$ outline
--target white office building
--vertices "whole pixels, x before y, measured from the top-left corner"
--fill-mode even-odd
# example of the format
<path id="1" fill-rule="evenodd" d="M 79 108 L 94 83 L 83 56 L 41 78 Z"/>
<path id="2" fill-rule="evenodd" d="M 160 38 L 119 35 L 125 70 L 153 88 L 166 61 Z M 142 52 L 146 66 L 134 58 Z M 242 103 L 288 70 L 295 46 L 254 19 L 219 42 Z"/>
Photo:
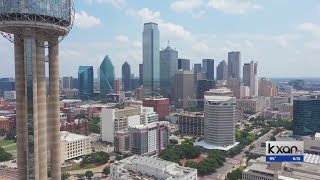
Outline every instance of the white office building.
<path id="1" fill-rule="evenodd" d="M 159 120 L 159 116 L 155 111 L 154 113 L 154 108 L 152 107 L 142 107 L 141 112 L 144 121 L 140 123 L 142 124 L 146 124 L 156 122 L 160 121 Z"/>
<path id="2" fill-rule="evenodd" d="M 61 140 L 61 154 L 63 162 L 67 160 L 72 159 L 79 157 L 84 156 L 91 153 L 91 143 L 90 138 L 91 137 L 82 135 L 66 132 L 68 131 L 62 131 L 60 132 Z"/>
<path id="3" fill-rule="evenodd" d="M 101 114 L 101 133 L 102 141 L 104 141 L 114 143 L 114 133 L 120 131 L 127 130 L 129 126 L 135 126 L 140 125 L 142 120 L 141 119 L 141 107 L 126 107 L 123 109 L 117 109 L 103 108 Z"/>
<path id="4" fill-rule="evenodd" d="M 180 166 L 176 163 L 171 162 L 163 160 L 159 158 L 154 157 L 142 156 L 135 155 L 130 157 L 129 157 L 120 161 L 116 162 L 111 166 L 110 171 L 110 180 L 133 180 L 137 179 L 154 180 L 158 179 L 165 180 L 197 180 L 197 169 Z"/>

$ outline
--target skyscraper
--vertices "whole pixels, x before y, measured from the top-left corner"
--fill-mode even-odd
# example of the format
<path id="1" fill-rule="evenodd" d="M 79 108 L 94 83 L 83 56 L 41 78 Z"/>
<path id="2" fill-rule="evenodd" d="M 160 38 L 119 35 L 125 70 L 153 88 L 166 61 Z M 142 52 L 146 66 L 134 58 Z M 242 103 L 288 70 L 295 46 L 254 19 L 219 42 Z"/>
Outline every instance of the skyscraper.
<path id="1" fill-rule="evenodd" d="M 305 95 L 307 96 L 302 96 L 293 101 L 293 124 L 292 126 L 293 128 L 293 135 L 298 136 L 302 136 L 313 135 L 318 132 L 320 132 L 320 95 Z"/>
<path id="2" fill-rule="evenodd" d="M 190 105 L 194 102 L 189 100 L 192 99 L 193 99 L 193 71 L 190 71 L 178 70 L 175 75 L 174 82 L 174 95 L 176 108 L 177 107 L 185 108 L 190 106 Z"/>
<path id="3" fill-rule="evenodd" d="M 93 66 L 80 66 L 78 72 L 79 91 L 81 93 L 78 95 L 82 96 L 86 96 L 87 97 L 92 96 L 94 92 L 93 89 L 94 76 L 93 73 Z"/>
<path id="4" fill-rule="evenodd" d="M 259 83 L 259 94 L 258 92 L 259 96 L 269 97 L 276 96 L 277 96 L 278 93 L 277 84 L 272 82 L 270 79 L 262 78 L 261 79 Z"/>
<path id="5" fill-rule="evenodd" d="M 139 64 L 139 80 L 140 86 L 143 85 L 143 64 Z"/>
<path id="6" fill-rule="evenodd" d="M 197 83 L 196 93 L 197 105 L 198 107 L 202 107 L 203 109 L 204 105 L 204 100 L 203 102 L 204 97 L 204 93 L 209 90 L 214 88 L 215 86 L 215 81 L 209 80 L 198 80 Z"/>
<path id="7" fill-rule="evenodd" d="M 217 80 L 227 80 L 228 78 L 228 66 L 225 60 L 222 60 L 217 67 Z"/>
<path id="8" fill-rule="evenodd" d="M 214 80 L 214 70 L 215 68 L 214 63 L 214 59 L 203 59 L 202 64 L 203 64 L 203 68 L 202 69 L 204 72 L 206 76 L 206 79 L 209 80 Z"/>
<path id="9" fill-rule="evenodd" d="M 228 76 L 229 80 L 231 78 L 235 78 L 239 80 L 240 80 L 240 76 L 241 70 L 240 68 L 241 64 L 241 53 L 239 52 L 235 52 L 233 51 L 228 53 Z"/>
<path id="10" fill-rule="evenodd" d="M 33 0 L 2 0 L 0 3 L 0 30 L 2 35 L 14 43 L 15 63 L 16 94 L 17 144 L 17 154 L 18 180 L 29 180 L 48 179 L 48 154 L 50 159 L 51 178 L 57 180 L 61 179 L 61 152 L 60 126 L 59 109 L 60 111 L 59 86 L 59 42 L 68 34 L 72 27 L 74 14 L 73 3 L 71 0 L 58 1 L 46 0 L 37 1 Z M 48 100 L 46 95 L 45 58 L 45 47 L 48 47 L 49 79 L 50 86 Z"/>
<path id="11" fill-rule="evenodd" d="M 197 74 L 201 72 L 202 70 L 202 65 L 200 64 L 194 64 L 194 69 L 193 67 L 194 74 L 194 78 L 195 84 L 198 79 L 197 78 Z"/>
<path id="12" fill-rule="evenodd" d="M 250 96 L 258 96 L 258 78 L 257 71 L 258 63 L 253 61 L 249 62 L 251 63 L 245 63 L 243 67 L 243 80 L 244 86 L 248 86 L 250 89 Z"/>
<path id="13" fill-rule="evenodd" d="M 106 94 L 113 92 L 114 92 L 115 73 L 113 64 L 108 56 L 109 55 L 106 55 L 99 68 L 100 70 L 100 80 L 99 78 L 100 84 L 100 96 L 104 98 L 106 97 Z"/>
<path id="14" fill-rule="evenodd" d="M 132 86 L 131 85 L 131 68 L 127 61 L 122 65 L 122 84 L 125 91 L 131 90 Z"/>
<path id="15" fill-rule="evenodd" d="M 63 77 L 63 89 L 72 89 L 73 87 L 73 77 L 71 76 L 69 77 Z"/>
<path id="16" fill-rule="evenodd" d="M 190 70 L 190 60 L 188 59 L 183 59 L 179 58 L 178 61 L 178 69 L 186 70 Z"/>
<path id="17" fill-rule="evenodd" d="M 170 98 L 171 97 L 173 87 L 172 86 L 173 76 L 174 78 L 175 73 L 178 69 L 178 51 L 175 50 L 170 47 L 168 43 L 168 47 L 161 51 L 160 52 L 160 93 L 162 96 Z"/>
<path id="18" fill-rule="evenodd" d="M 143 36 L 143 78 L 144 96 L 146 97 L 155 96 L 159 95 L 160 81 L 160 68 L 159 47 L 159 35 L 158 24 L 150 22 L 151 23 L 145 23 L 144 25 Z"/>

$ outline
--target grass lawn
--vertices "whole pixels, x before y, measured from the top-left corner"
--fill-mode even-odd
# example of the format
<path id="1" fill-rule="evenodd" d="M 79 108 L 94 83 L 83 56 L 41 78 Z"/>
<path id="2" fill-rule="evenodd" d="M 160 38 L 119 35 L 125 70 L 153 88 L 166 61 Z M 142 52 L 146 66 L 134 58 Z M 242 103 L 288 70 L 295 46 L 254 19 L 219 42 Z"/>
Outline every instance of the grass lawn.
<path id="1" fill-rule="evenodd" d="M 14 143 L 14 140 L 0 140 L 0 147 L 1 147 Z"/>
<path id="2" fill-rule="evenodd" d="M 87 164 L 86 166 L 82 167 L 79 166 L 81 165 L 78 165 L 70 167 L 65 168 L 63 171 L 72 171 L 84 169 L 89 169 L 98 167 L 104 165 L 102 164 Z"/>
<path id="3" fill-rule="evenodd" d="M 8 146 L 5 148 L 3 149 L 8 152 L 15 151 L 16 151 L 17 147 L 16 144 L 11 144 L 13 145 Z"/>

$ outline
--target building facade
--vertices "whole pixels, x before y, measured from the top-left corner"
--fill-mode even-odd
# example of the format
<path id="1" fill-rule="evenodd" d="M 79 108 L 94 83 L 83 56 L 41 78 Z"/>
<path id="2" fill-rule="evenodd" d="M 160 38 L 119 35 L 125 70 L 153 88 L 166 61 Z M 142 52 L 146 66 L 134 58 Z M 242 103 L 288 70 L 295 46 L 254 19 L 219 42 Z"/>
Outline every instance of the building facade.
<path id="1" fill-rule="evenodd" d="M 228 78 L 228 66 L 225 60 L 221 61 L 217 67 L 217 80 L 227 80 Z"/>
<path id="2" fill-rule="evenodd" d="M 172 83 L 175 73 L 178 69 L 178 51 L 177 51 L 173 49 L 168 45 L 169 46 L 161 51 L 160 52 L 160 94 L 164 97 L 171 98 L 173 93 L 173 85 Z"/>
<path id="3" fill-rule="evenodd" d="M 180 135 L 195 136 L 203 136 L 204 134 L 204 114 L 202 113 L 180 113 L 182 114 L 178 114 L 178 119 L 177 123 L 179 127 L 179 133 Z"/>
<path id="4" fill-rule="evenodd" d="M 236 112 L 236 98 L 232 97 L 222 96 L 205 96 L 204 117 L 204 137 L 205 141 L 211 144 L 222 146 L 231 145 L 235 143 L 235 134 Z"/>
<path id="5" fill-rule="evenodd" d="M 90 138 L 91 137 L 82 135 L 70 133 L 66 131 L 62 131 L 60 132 L 61 140 L 61 154 L 63 162 L 68 160 L 73 159 L 84 156 L 92 153 L 91 146 Z"/>
<path id="6" fill-rule="evenodd" d="M 159 95 L 160 81 L 160 67 L 159 46 L 159 36 L 158 24 L 154 23 L 145 23 L 144 25 L 143 36 L 143 78 L 144 96 L 146 97 L 155 96 Z"/>
<path id="7" fill-rule="evenodd" d="M 233 51 L 228 53 L 228 77 L 229 79 L 234 78 L 239 80 L 240 82 L 241 66 L 241 53 L 239 52 L 235 52 Z"/>
<path id="8" fill-rule="evenodd" d="M 140 86 L 143 85 L 143 64 L 139 64 L 139 80 Z"/>
<path id="9" fill-rule="evenodd" d="M 159 118 L 164 118 L 169 115 L 169 99 L 167 98 L 147 98 L 143 99 L 143 106 L 148 107 L 153 107 L 155 112 L 159 115 Z"/>
<path id="10" fill-rule="evenodd" d="M 108 55 L 106 55 L 99 68 L 100 74 L 99 85 L 100 83 L 100 95 L 101 97 L 105 97 L 108 93 L 114 92 L 115 88 L 114 86 L 115 76 L 114 66 L 111 61 Z"/>
<path id="11" fill-rule="evenodd" d="M 203 108 L 204 106 L 204 94 L 205 92 L 210 90 L 211 89 L 215 88 L 215 81 L 209 80 L 198 80 L 197 85 L 196 91 L 197 107 L 199 107 Z"/>
<path id="12" fill-rule="evenodd" d="M 214 59 L 203 59 L 202 62 L 203 66 L 202 71 L 204 71 L 207 80 L 213 80 L 211 81 L 215 80 L 215 70 Z"/>
<path id="13" fill-rule="evenodd" d="M 303 96 L 296 99 L 293 103 L 293 135 L 300 136 L 310 135 L 314 135 L 315 133 L 320 132 L 320 96 L 318 95 L 313 95 L 309 96 Z"/>
<path id="14" fill-rule="evenodd" d="M 163 121 L 159 121 L 161 122 L 157 122 L 146 124 L 147 125 L 130 126 L 129 129 L 129 138 L 130 144 L 129 142 L 130 152 L 131 154 L 144 155 L 159 154 L 169 143 L 169 138 L 170 134 L 169 129 L 169 122 Z"/>
<path id="15" fill-rule="evenodd" d="M 114 141 L 114 134 L 115 132 L 127 130 L 129 126 L 133 126 L 140 125 L 142 120 L 141 119 L 141 107 L 127 107 L 123 109 L 115 109 L 103 108 L 101 114 L 101 133 L 102 141 L 110 142 L 113 143 Z"/>
<path id="16" fill-rule="evenodd" d="M 114 151 L 118 153 L 124 154 L 128 154 L 130 150 L 129 147 L 129 132 L 127 131 L 117 131 L 119 132 L 115 132 L 114 139 Z"/>
<path id="17" fill-rule="evenodd" d="M 71 76 L 69 77 L 63 77 L 62 80 L 63 86 L 62 84 L 63 89 L 73 89 L 74 88 L 73 83 L 73 77 Z"/>
<path id="18" fill-rule="evenodd" d="M 262 78 L 261 79 L 259 85 L 259 96 L 263 96 L 268 97 L 277 96 L 278 92 L 276 83 L 273 83 L 270 79 Z"/>
<path id="19" fill-rule="evenodd" d="M 243 111 L 245 113 L 254 114 L 258 112 L 262 112 L 262 110 L 266 109 L 266 100 L 264 98 L 260 97 L 244 97 L 246 98 L 238 99 L 237 102 L 237 109 L 239 109 Z"/>
<path id="20" fill-rule="evenodd" d="M 178 70 L 175 75 L 174 82 L 174 92 L 175 102 L 175 106 L 179 108 L 185 108 L 190 106 L 193 102 L 188 100 L 193 98 L 193 75 L 193 71 L 190 71 Z"/>
<path id="21" fill-rule="evenodd" d="M 250 89 L 250 96 L 258 96 L 258 79 L 257 70 L 258 66 L 257 62 L 252 61 L 249 63 L 245 63 L 243 67 L 243 82 L 244 86 L 248 86 Z"/>
<path id="22" fill-rule="evenodd" d="M 80 96 L 92 96 L 94 92 L 93 87 L 94 78 L 93 75 L 93 66 L 80 66 L 79 69 L 78 73 L 79 89 Z"/>
<path id="23" fill-rule="evenodd" d="M 147 179 L 161 179 L 168 180 L 172 179 L 183 180 L 197 180 L 197 169 L 180 166 L 176 163 L 171 162 L 163 160 L 159 158 L 155 157 L 141 156 L 135 155 L 117 162 L 112 165 L 110 169 L 110 180 L 121 180 L 138 179 L 142 179 L 143 177 Z"/>
<path id="24" fill-rule="evenodd" d="M 185 59 L 179 58 L 178 61 L 178 69 L 187 70 L 191 71 L 190 70 L 190 59 Z"/>
<path id="25" fill-rule="evenodd" d="M 132 89 L 131 78 L 131 67 L 127 61 L 122 65 L 122 80 L 123 90 L 126 91 L 130 90 Z"/>

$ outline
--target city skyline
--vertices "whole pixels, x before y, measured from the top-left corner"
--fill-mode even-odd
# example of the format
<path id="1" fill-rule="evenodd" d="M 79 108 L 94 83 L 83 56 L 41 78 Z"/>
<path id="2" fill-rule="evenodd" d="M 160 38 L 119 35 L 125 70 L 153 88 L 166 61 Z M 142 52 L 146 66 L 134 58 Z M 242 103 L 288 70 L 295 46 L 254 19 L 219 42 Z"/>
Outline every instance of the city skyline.
<path id="1" fill-rule="evenodd" d="M 108 53 L 115 63 L 116 77 L 121 77 L 121 65 L 126 61 L 132 65 L 132 71 L 137 77 L 138 73 L 138 64 L 142 62 L 142 41 L 141 28 L 143 23 L 151 21 L 158 23 L 161 36 L 160 41 L 160 49 L 165 47 L 169 39 L 172 46 L 178 49 L 180 58 L 186 58 L 191 60 L 191 64 L 200 63 L 202 59 L 212 58 L 219 62 L 227 59 L 227 52 L 232 51 L 241 51 L 243 63 L 253 60 L 258 61 L 261 68 L 260 77 L 319 77 L 320 75 L 315 66 L 303 69 L 299 69 L 306 63 L 313 63 L 319 56 L 318 50 L 320 46 L 318 42 L 320 25 L 316 20 L 319 16 L 320 3 L 314 0 L 306 2 L 291 2 L 291 7 L 284 16 L 281 10 L 285 7 L 287 0 L 281 3 L 274 1 L 261 1 L 247 0 L 239 2 L 235 1 L 219 6 L 218 1 L 201 1 L 193 4 L 186 0 L 184 4 L 179 1 L 161 1 L 156 7 L 151 3 L 145 2 L 138 5 L 134 2 L 124 0 L 116 1 L 81 0 L 76 2 L 77 16 L 73 33 L 62 42 L 60 59 L 62 60 L 60 71 L 62 76 L 76 76 L 78 65 L 93 65 L 95 72 L 104 56 Z M 0 38 L 2 60 L 0 66 L 8 66 L 7 71 L 0 72 L 0 77 L 14 77 L 13 50 L 13 45 L 4 39 Z M 237 22 L 237 28 L 230 28 L 232 22 Z M 286 68 L 289 63 L 291 68 Z M 116 18 L 110 19 L 111 15 Z M 112 23 L 112 28 L 108 25 Z M 280 18 L 271 18 L 275 16 Z"/>

